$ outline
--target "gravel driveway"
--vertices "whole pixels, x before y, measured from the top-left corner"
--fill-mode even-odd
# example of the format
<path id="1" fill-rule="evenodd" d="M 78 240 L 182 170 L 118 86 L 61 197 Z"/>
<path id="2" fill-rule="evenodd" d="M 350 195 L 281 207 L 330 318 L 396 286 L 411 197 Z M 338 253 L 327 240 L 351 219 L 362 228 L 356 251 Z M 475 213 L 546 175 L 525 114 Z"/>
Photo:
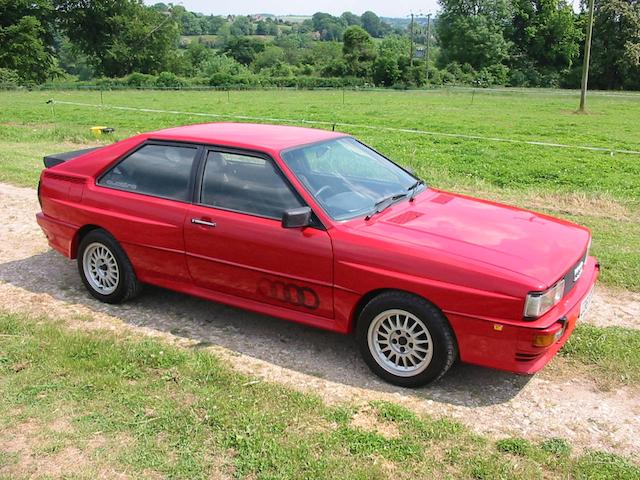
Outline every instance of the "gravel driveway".
<path id="1" fill-rule="evenodd" d="M 34 190 L 0 184 L 0 214 L 3 219 L 0 229 L 0 299 L 5 310 L 47 315 L 65 319 L 75 328 L 134 329 L 150 335 L 161 335 L 184 345 L 210 348 L 240 371 L 302 390 L 315 392 L 329 402 L 349 401 L 358 403 L 381 399 L 396 401 L 418 412 L 456 418 L 478 432 L 497 437 L 512 435 L 535 439 L 554 436 L 569 439 L 577 449 L 596 448 L 627 454 L 640 462 L 640 391 L 634 386 L 602 392 L 594 382 L 561 359 L 556 359 L 542 372 L 532 377 L 523 377 L 467 365 L 458 365 L 439 383 L 419 389 L 402 389 L 379 381 L 361 361 L 352 338 L 318 330 L 197 299 L 150 286 L 139 299 L 120 306 L 103 304 L 90 297 L 81 284 L 75 264 L 49 249 L 34 217 L 39 208 Z M 640 295 L 628 292 L 614 292 L 599 287 L 588 320 L 603 325 L 621 325 L 639 329 Z"/>

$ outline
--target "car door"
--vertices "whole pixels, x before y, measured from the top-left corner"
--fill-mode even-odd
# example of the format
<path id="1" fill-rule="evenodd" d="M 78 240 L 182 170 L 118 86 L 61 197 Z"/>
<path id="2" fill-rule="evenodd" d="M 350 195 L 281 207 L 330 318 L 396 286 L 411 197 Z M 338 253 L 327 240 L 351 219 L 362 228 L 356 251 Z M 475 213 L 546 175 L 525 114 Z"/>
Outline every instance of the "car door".
<path id="1" fill-rule="evenodd" d="M 107 170 L 97 181 L 95 185 L 84 190 L 82 206 L 87 212 L 86 223 L 95 223 L 108 230 L 120 243 L 131 260 L 138 276 L 144 281 L 190 282 L 191 278 L 187 268 L 184 250 L 183 224 L 190 205 L 198 159 L 204 148 L 188 144 L 147 141 Z"/>
<path id="2" fill-rule="evenodd" d="M 333 287 L 332 245 L 328 234 L 317 220 L 315 226 L 300 228 L 282 228 L 282 213 L 287 209 L 303 206 L 304 202 L 291 186 L 272 159 L 265 155 L 224 149 L 211 149 L 206 154 L 195 201 L 185 220 L 184 232 L 188 267 L 195 284 L 204 288 L 328 318 L 333 317 Z"/>

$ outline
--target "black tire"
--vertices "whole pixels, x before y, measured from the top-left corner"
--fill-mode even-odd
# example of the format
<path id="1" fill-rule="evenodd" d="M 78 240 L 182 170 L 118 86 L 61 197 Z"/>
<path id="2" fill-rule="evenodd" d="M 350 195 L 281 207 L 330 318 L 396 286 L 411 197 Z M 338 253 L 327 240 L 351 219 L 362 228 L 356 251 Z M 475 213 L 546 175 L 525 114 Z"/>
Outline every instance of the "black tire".
<path id="1" fill-rule="evenodd" d="M 121 303 L 133 298 L 139 294 L 142 288 L 142 284 L 138 280 L 136 276 L 132 265 L 126 254 L 115 239 L 107 232 L 101 229 L 95 229 L 86 234 L 82 239 L 79 245 L 77 255 L 77 264 L 80 276 L 85 286 L 91 295 L 102 302 L 113 304 Z M 112 291 L 101 292 L 89 279 L 90 274 L 85 272 L 84 261 L 85 254 L 88 248 L 94 249 L 97 244 L 107 249 L 113 257 L 117 266 L 118 278 L 115 287 Z"/>
<path id="2" fill-rule="evenodd" d="M 405 292 L 389 291 L 376 296 L 365 305 L 357 320 L 356 337 L 363 358 L 372 371 L 387 382 L 404 387 L 417 387 L 440 379 L 455 362 L 458 356 L 457 342 L 448 320 L 438 308 L 423 298 Z M 404 343 L 400 343 L 403 335 L 398 335 L 399 331 L 392 331 L 384 342 L 388 343 L 388 347 L 380 348 L 381 352 L 371 351 L 369 340 L 369 330 L 378 331 L 373 323 L 379 324 L 378 318 L 384 318 L 392 309 L 407 312 L 420 321 L 427 331 L 419 340 L 404 337 Z M 393 374 L 387 362 L 387 369 L 380 364 L 385 363 L 384 356 L 391 357 L 394 361 L 401 356 L 390 352 L 391 343 L 395 340 L 393 348 L 413 347 L 412 341 L 423 344 L 430 335 L 431 356 L 429 361 L 426 360 L 428 353 L 419 353 L 425 356 L 423 362 L 417 362 L 416 373 L 402 372 L 404 376 Z M 381 338 L 372 333 L 372 343 L 376 344 L 376 338 Z M 413 360 L 418 358 L 414 355 Z"/>

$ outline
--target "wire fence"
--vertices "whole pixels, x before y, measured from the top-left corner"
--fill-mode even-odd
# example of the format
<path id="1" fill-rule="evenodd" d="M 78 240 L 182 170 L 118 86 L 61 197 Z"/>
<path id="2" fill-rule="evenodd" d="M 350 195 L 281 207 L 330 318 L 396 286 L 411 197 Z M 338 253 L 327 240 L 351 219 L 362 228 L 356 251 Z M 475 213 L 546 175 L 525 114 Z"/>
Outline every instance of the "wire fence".
<path id="1" fill-rule="evenodd" d="M 322 91 L 377 92 L 432 93 L 466 93 L 500 95 L 522 95 L 580 97 L 580 90 L 548 88 L 498 87 L 477 87 L 466 85 L 436 85 L 420 88 L 398 88 L 391 87 L 385 88 L 366 85 L 328 86 L 296 86 L 242 85 L 238 84 L 226 85 L 183 85 L 179 86 L 131 85 L 110 85 L 67 83 L 53 84 L 47 84 L 25 87 L 20 87 L 13 84 L 0 84 L 0 90 L 59 91 L 71 90 L 104 91 L 121 91 L 125 90 L 152 91 L 270 91 Z M 640 102 L 640 92 L 626 91 L 619 91 L 589 90 L 589 96 L 637 99 Z"/>
<path id="2" fill-rule="evenodd" d="M 333 121 L 254 116 L 219 113 L 201 112 L 193 112 L 135 107 L 56 100 L 51 99 L 48 103 L 52 105 L 65 105 L 92 108 L 139 112 L 144 113 L 177 115 L 221 119 L 289 124 L 327 126 L 333 129 L 339 127 L 403 133 L 470 140 L 526 145 L 564 149 L 573 149 L 614 154 L 640 155 L 640 150 L 634 150 L 611 147 L 592 146 L 507 138 L 467 134 L 394 127 Z"/>

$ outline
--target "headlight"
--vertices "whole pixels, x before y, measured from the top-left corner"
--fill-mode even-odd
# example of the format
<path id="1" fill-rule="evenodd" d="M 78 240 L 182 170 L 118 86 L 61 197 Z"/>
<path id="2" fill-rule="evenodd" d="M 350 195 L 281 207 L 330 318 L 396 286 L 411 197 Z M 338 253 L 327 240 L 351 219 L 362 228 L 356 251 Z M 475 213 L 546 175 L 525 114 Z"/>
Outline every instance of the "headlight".
<path id="1" fill-rule="evenodd" d="M 532 292 L 528 294 L 525 303 L 524 316 L 530 318 L 536 318 L 542 316 L 547 312 L 561 300 L 564 294 L 565 283 L 563 279 L 544 292 Z"/>

